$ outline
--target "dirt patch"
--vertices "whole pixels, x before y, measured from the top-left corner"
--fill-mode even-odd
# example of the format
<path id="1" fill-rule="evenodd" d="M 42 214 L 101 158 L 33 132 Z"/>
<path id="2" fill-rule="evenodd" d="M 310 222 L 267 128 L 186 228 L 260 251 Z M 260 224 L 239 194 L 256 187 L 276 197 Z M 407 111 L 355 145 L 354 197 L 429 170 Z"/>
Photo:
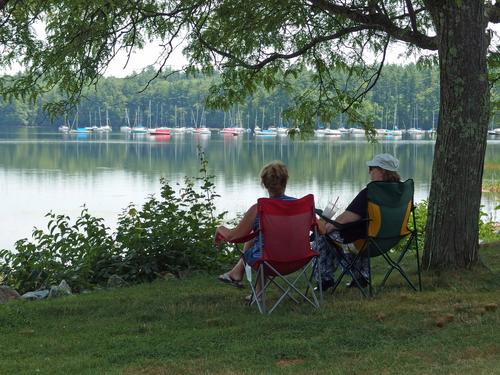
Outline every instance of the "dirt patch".
<path id="1" fill-rule="evenodd" d="M 297 365 L 305 363 L 305 360 L 303 359 L 281 359 L 276 362 L 276 364 L 277 366 L 282 367 L 288 367 Z"/>
<path id="2" fill-rule="evenodd" d="M 492 358 L 497 357 L 500 353 L 500 346 L 490 346 L 483 349 L 481 349 L 474 347 L 469 347 L 464 350 L 460 356 L 464 360 L 472 360 L 477 359 Z"/>

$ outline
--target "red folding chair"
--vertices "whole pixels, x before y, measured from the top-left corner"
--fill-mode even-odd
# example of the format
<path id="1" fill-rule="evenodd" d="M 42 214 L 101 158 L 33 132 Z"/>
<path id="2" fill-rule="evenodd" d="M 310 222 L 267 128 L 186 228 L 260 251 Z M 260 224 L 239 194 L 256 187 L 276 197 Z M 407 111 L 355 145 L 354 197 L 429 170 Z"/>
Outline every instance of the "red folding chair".
<path id="1" fill-rule="evenodd" d="M 246 275 L 252 290 L 252 296 L 250 304 L 256 304 L 261 313 L 270 313 L 287 297 L 298 304 L 302 298 L 318 309 L 322 300 L 322 290 L 314 291 L 312 280 L 316 281 L 315 272 L 319 262 L 319 253 L 312 250 L 310 240 L 311 231 L 317 230 L 314 202 L 314 196 L 310 194 L 297 200 L 281 200 L 266 198 L 258 198 L 257 209 L 259 220 L 259 229 L 255 236 L 260 236 L 260 250 L 261 258 L 251 265 L 246 264 Z M 267 300 L 270 299 L 269 289 L 275 285 L 280 293 L 272 304 L 268 305 Z M 254 281 L 252 277 L 253 271 L 257 273 Z M 243 242 L 237 239 L 231 242 Z M 302 279 L 304 283 L 299 283 Z"/>

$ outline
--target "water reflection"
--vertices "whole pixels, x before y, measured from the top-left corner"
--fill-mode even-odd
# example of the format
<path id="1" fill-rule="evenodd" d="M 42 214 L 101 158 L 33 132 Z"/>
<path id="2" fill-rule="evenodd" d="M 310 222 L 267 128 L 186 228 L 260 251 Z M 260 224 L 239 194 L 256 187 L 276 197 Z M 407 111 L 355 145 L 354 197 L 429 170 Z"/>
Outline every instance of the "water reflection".
<path id="1" fill-rule="evenodd" d="M 288 190 L 291 195 L 300 196 L 310 192 L 317 197 L 318 205 L 325 204 L 330 197 L 337 196 L 344 207 L 368 181 L 366 163 L 375 153 L 386 152 L 393 154 L 401 160 L 401 174 L 403 178 L 415 178 L 417 200 L 425 199 L 428 195 L 433 153 L 434 141 L 426 137 L 419 139 L 381 139 L 378 144 L 368 144 L 363 137 L 349 138 L 314 138 L 304 141 L 287 137 L 257 138 L 247 134 L 235 136 L 216 134 L 178 134 L 151 136 L 141 134 L 111 133 L 73 135 L 35 129 L 23 129 L 3 130 L 0 134 L 0 161 L 1 191 L 5 204 L 1 224 L 8 234 L 0 239 L 0 247 L 10 247 L 15 240 L 29 235 L 32 227 L 45 225 L 46 221 L 43 215 L 50 210 L 75 216 L 79 213 L 81 205 L 85 202 L 93 215 L 105 217 L 107 225 L 113 226 L 117 215 L 129 202 L 141 203 L 148 194 L 158 192 L 159 178 L 163 176 L 173 183 L 182 182 L 184 175 L 195 175 L 199 169 L 197 149 L 200 145 L 209 161 L 209 171 L 216 176 L 216 186 L 221 197 L 217 203 L 220 210 L 228 210 L 232 216 L 246 209 L 257 197 L 266 194 L 259 184 L 258 174 L 263 164 L 275 159 L 283 160 L 289 167 L 291 173 Z M 484 177 L 488 179 L 500 180 L 500 141 L 490 140 L 487 148 Z M 485 194 L 483 198 L 486 210 L 492 213 L 499 195 Z"/>

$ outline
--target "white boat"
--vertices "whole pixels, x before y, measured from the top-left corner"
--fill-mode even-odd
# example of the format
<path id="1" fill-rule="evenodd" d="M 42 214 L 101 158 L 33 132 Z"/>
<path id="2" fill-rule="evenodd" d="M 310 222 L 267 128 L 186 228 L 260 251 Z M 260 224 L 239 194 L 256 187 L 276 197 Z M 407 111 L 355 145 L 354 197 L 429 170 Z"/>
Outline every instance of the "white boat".
<path id="1" fill-rule="evenodd" d="M 345 134 L 349 133 L 349 129 L 347 129 L 344 127 L 340 127 L 338 130 L 342 133 L 340 134 Z"/>
<path id="2" fill-rule="evenodd" d="M 494 129 L 493 130 L 495 135 L 500 135 L 500 128 L 496 128 Z"/>
<path id="3" fill-rule="evenodd" d="M 322 137 L 325 135 L 325 129 L 316 129 L 315 131 L 314 129 L 315 136 Z"/>
<path id="4" fill-rule="evenodd" d="M 134 134 L 145 134 L 149 132 L 149 131 L 146 127 L 142 126 L 135 126 L 137 127 L 133 127 L 130 132 Z"/>
<path id="5" fill-rule="evenodd" d="M 397 129 L 392 130 L 392 136 L 397 137 L 402 137 L 403 133 L 403 131 L 399 129 L 395 128 Z"/>
<path id="6" fill-rule="evenodd" d="M 397 124 L 397 102 L 394 109 L 393 126 L 393 128 L 391 132 L 392 133 L 392 137 L 394 137 L 398 138 L 403 136 L 403 130 L 399 129 L 398 125 Z"/>
<path id="7" fill-rule="evenodd" d="M 92 131 L 89 131 L 85 128 L 81 128 L 78 126 L 79 116 L 78 105 L 77 107 L 75 115 L 75 116 L 71 124 L 69 125 L 68 126 L 67 116 L 65 116 L 65 124 L 59 127 L 59 131 L 61 131 L 67 133 L 89 133 Z"/>
<path id="8" fill-rule="evenodd" d="M 211 132 L 209 128 L 205 127 L 201 127 L 199 128 L 194 128 L 194 129 L 193 133 L 198 134 L 211 134 Z"/>
<path id="9" fill-rule="evenodd" d="M 349 135 L 352 137 L 361 137 L 366 135 L 365 130 L 361 128 L 349 128 Z"/>
<path id="10" fill-rule="evenodd" d="M 70 131 L 71 127 L 72 126 L 68 123 L 67 114 L 65 114 L 64 117 L 64 123 L 60 126 L 58 127 L 58 131 L 62 132 L 66 132 L 66 133 Z M 76 119 L 76 116 L 75 117 Z"/>
<path id="11" fill-rule="evenodd" d="M 140 106 L 136 111 L 134 122 L 134 123 L 130 130 L 130 133 L 135 134 L 147 134 L 148 132 L 148 128 L 141 125 L 141 115 Z M 150 109 L 151 107 L 151 102 L 150 104 Z M 151 111 L 148 112 L 151 113 Z"/>
<path id="12" fill-rule="evenodd" d="M 341 136 L 341 132 L 337 129 L 332 129 L 326 128 L 328 129 L 324 129 L 324 136 L 333 137 L 339 137 Z"/>
<path id="13" fill-rule="evenodd" d="M 112 130 L 112 128 L 108 125 L 103 125 L 105 126 L 98 127 L 96 130 L 96 131 L 101 132 L 111 132 Z"/>
<path id="14" fill-rule="evenodd" d="M 112 130 L 112 128 L 109 123 L 109 118 L 108 111 L 106 108 L 106 124 L 103 126 L 99 126 L 96 130 L 100 132 L 111 132 Z"/>
<path id="15" fill-rule="evenodd" d="M 289 129 L 284 127 L 278 127 L 277 130 L 278 135 L 287 135 Z"/>
<path id="16" fill-rule="evenodd" d="M 238 133 L 238 134 L 242 134 L 246 132 L 246 129 L 242 127 L 235 127 L 232 129 Z"/>
<path id="17" fill-rule="evenodd" d="M 186 132 L 186 128 L 184 127 L 174 127 L 176 128 L 171 128 L 171 131 L 172 133 L 183 134 Z"/>
<path id="18" fill-rule="evenodd" d="M 269 137 L 273 137 L 277 136 L 277 132 L 276 130 L 268 129 L 262 129 L 264 130 L 259 130 L 255 131 L 255 135 L 260 137 L 261 136 Z"/>
<path id="19" fill-rule="evenodd" d="M 375 129 L 377 138 L 378 137 L 383 137 L 392 136 L 392 131 L 388 129 Z"/>
<path id="20" fill-rule="evenodd" d="M 120 131 L 123 132 L 130 132 L 132 128 L 131 129 L 129 114 L 128 115 L 128 110 L 129 109 L 125 108 L 125 119 L 126 125 L 120 127 Z"/>
<path id="21" fill-rule="evenodd" d="M 407 130 L 408 135 L 409 134 L 422 134 L 426 133 L 421 129 L 419 128 L 415 128 L 413 127 Z"/>

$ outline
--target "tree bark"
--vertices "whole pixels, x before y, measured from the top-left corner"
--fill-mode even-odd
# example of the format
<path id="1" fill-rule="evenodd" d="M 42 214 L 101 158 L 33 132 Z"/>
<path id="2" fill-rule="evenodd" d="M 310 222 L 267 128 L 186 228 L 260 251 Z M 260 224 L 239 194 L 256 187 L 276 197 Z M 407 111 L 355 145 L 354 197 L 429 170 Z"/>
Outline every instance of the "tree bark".
<path id="1" fill-rule="evenodd" d="M 471 0 L 441 0 L 427 2 L 435 23 L 439 44 L 438 49 L 440 65 L 440 109 L 430 191 L 423 264 L 425 268 L 438 269 L 458 269 L 469 268 L 478 262 L 478 227 L 484 159 L 485 154 L 489 111 L 489 87 L 487 77 L 487 49 L 489 41 L 485 32 L 486 26 L 483 1 Z"/>

